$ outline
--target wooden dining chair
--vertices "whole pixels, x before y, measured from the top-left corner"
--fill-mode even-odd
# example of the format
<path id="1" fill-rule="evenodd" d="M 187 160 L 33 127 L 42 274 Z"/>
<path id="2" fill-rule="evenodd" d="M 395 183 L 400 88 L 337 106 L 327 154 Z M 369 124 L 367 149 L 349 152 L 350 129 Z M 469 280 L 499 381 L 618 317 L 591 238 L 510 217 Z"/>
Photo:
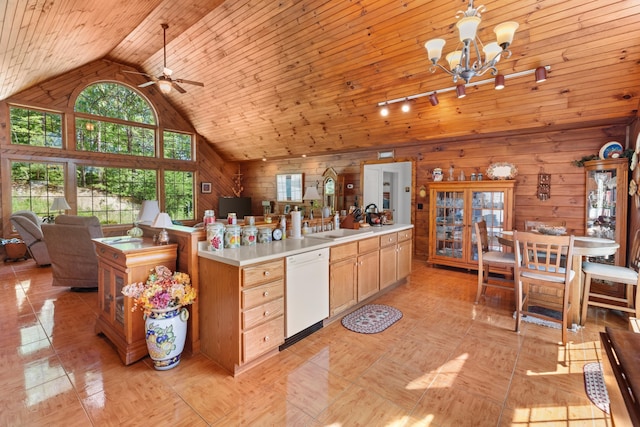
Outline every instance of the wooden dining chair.
<path id="1" fill-rule="evenodd" d="M 514 231 L 514 245 L 516 257 L 520 261 L 515 264 L 516 302 L 516 320 L 515 331 L 519 333 L 522 316 L 530 316 L 561 324 L 563 346 L 567 341 L 567 324 L 569 311 L 571 304 L 571 283 L 575 274 L 571 269 L 574 241 L 574 236 L 561 236 L 543 235 L 531 232 L 522 232 Z M 530 303 L 540 304 L 542 308 L 559 311 L 560 319 L 543 310 L 532 311 L 534 306 Z M 561 264 L 562 255 L 565 255 L 566 265 Z M 556 302 L 557 297 L 561 297 L 561 303 Z"/>
<path id="2" fill-rule="evenodd" d="M 480 297 L 484 295 L 487 287 L 496 287 L 515 291 L 514 283 L 512 278 L 513 274 L 513 268 L 515 264 L 515 254 L 501 251 L 490 250 L 486 221 L 482 220 L 475 223 L 475 228 L 478 257 L 478 285 L 475 304 L 479 302 Z M 501 276 L 489 276 L 490 271 L 503 275 Z"/>
<path id="3" fill-rule="evenodd" d="M 589 305 L 611 309 L 631 313 L 636 317 L 640 316 L 640 282 L 640 229 L 638 229 L 635 234 L 627 262 L 627 267 L 585 261 L 582 265 L 583 271 L 585 275 L 583 296 L 582 301 L 582 307 L 581 324 L 584 325 L 586 320 Z M 592 292 L 591 287 L 592 278 L 593 279 L 622 284 L 626 287 L 623 297 L 608 295 L 600 293 Z"/>

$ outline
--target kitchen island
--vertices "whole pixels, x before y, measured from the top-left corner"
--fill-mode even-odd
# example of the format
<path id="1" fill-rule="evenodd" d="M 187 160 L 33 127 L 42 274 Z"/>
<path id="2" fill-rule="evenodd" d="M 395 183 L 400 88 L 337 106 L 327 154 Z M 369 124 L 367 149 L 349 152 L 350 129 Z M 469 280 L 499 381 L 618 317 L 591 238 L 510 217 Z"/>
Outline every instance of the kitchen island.
<path id="1" fill-rule="evenodd" d="M 285 340 L 285 320 L 287 304 L 294 304 L 286 299 L 286 258 L 326 248 L 329 250 L 329 315 L 320 321 L 320 326 L 345 315 L 378 296 L 382 292 L 406 280 L 411 270 L 413 224 L 371 227 L 345 231 L 337 230 L 309 235 L 301 239 L 287 239 L 270 243 L 224 250 L 215 252 L 207 250 L 206 242 L 199 242 L 199 287 L 201 351 L 235 376 L 277 353 Z"/>

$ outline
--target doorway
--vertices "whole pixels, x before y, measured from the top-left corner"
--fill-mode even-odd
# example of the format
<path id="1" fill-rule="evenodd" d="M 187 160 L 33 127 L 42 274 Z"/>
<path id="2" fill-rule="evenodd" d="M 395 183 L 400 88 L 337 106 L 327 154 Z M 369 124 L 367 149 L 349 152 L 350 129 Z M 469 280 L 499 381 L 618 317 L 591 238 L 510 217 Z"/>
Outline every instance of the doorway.
<path id="1" fill-rule="evenodd" d="M 366 206 L 373 203 L 381 210 L 387 210 L 392 212 L 394 222 L 398 224 L 408 224 L 412 223 L 411 207 L 413 182 L 413 163 L 410 161 L 399 161 L 395 162 L 363 164 L 363 205 Z"/>

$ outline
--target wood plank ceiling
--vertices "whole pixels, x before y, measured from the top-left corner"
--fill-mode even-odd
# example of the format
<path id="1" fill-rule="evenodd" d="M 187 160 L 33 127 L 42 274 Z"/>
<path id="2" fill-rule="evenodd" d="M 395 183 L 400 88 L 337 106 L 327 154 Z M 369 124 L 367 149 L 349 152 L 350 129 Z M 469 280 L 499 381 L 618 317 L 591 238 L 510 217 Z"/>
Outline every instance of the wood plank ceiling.
<path id="1" fill-rule="evenodd" d="M 451 141 L 471 136 L 590 125 L 594 123 L 626 123 L 637 116 L 640 80 L 640 2 L 633 0 L 487 0 L 479 35 L 486 44 L 494 38 L 492 28 L 501 21 L 514 20 L 520 24 L 512 46 L 512 58 L 499 62 L 499 70 L 505 75 L 550 64 L 549 80 L 537 85 L 532 76 L 508 79 L 504 91 L 494 91 L 491 84 L 468 88 L 465 99 L 456 99 L 452 92 L 439 94 L 440 104 L 433 108 L 425 97 L 414 101 L 410 113 L 401 113 L 397 103 L 387 118 L 379 116 L 378 102 L 453 86 L 452 80 L 442 71 L 430 74 L 424 41 L 441 36 L 446 39 L 445 53 L 456 47 L 455 12 L 466 9 L 465 1 L 425 0 L 284 0 L 280 1 L 190 0 L 178 2 L 170 0 L 10 0 L 0 3 L 0 99 L 9 100 L 20 91 L 102 57 L 152 75 L 161 75 L 163 59 L 161 23 L 167 22 L 167 64 L 177 78 L 204 82 L 205 88 L 183 85 L 187 93 L 172 92 L 167 96 L 214 148 L 230 162 L 372 148 L 390 148 L 404 144 Z M 123 73 L 122 78 L 135 84 L 144 83 L 144 77 Z"/>

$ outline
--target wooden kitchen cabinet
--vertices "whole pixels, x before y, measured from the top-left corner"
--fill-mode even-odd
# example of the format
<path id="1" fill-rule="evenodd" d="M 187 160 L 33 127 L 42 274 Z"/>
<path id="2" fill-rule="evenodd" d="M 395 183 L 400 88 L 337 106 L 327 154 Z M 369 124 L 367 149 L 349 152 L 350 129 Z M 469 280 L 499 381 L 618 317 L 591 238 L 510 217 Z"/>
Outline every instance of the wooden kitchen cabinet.
<path id="1" fill-rule="evenodd" d="M 352 242 L 330 247 L 329 283 L 330 295 L 330 317 L 342 312 L 351 307 L 357 303 L 357 265 L 358 247 L 357 242 Z"/>
<path id="2" fill-rule="evenodd" d="M 357 299 L 359 303 L 380 290 L 379 266 L 380 264 L 379 243 L 379 238 L 376 237 L 362 239 L 358 241 L 357 274 Z"/>
<path id="3" fill-rule="evenodd" d="M 412 230 L 410 229 L 394 233 L 390 233 L 380 236 L 380 289 L 383 289 L 406 277 L 411 273 L 412 251 Z"/>
<path id="4" fill-rule="evenodd" d="M 379 237 L 372 237 L 335 246 L 330 248 L 329 284 L 330 294 L 330 317 L 338 314 L 380 291 L 380 279 L 379 272 L 380 268 Z"/>
<path id="5" fill-rule="evenodd" d="M 123 363 L 128 365 L 148 355 L 145 338 L 145 332 L 143 314 L 138 310 L 132 312 L 133 300 L 123 295 L 122 290 L 127 284 L 146 281 L 151 269 L 159 265 L 165 266 L 175 272 L 176 266 L 177 244 L 163 245 L 154 245 L 150 239 L 146 239 L 141 242 L 118 243 L 108 244 L 113 238 L 95 239 L 96 250 L 98 257 L 98 298 L 100 311 L 95 328 L 96 333 L 102 333 L 113 343 Z"/>
<path id="6" fill-rule="evenodd" d="M 285 328 L 284 319 L 284 258 L 242 267 L 235 266 L 200 257 L 200 307 L 207 307 L 200 312 L 200 325 L 201 351 L 235 375 L 247 369 L 278 350 L 279 346 L 284 343 Z"/>
<path id="7" fill-rule="evenodd" d="M 513 230 L 513 204 L 514 180 L 495 180 L 493 181 L 450 181 L 434 182 L 429 184 L 430 204 L 428 261 L 432 264 L 471 269 L 477 269 L 478 258 L 474 223 L 484 219 L 487 223 L 490 249 L 496 250 L 500 248 L 498 237 L 502 230 Z"/>

